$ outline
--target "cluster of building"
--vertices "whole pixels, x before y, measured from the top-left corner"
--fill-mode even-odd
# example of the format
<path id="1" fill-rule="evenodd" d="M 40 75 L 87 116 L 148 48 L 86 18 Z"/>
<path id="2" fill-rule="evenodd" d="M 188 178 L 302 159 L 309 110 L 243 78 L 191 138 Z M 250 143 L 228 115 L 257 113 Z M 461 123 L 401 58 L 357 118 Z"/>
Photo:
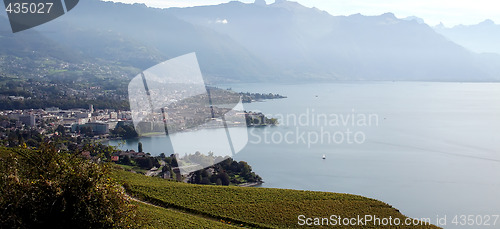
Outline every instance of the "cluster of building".
<path id="1" fill-rule="evenodd" d="M 149 155 L 143 152 L 137 152 L 133 150 L 129 150 L 125 151 L 122 151 L 116 152 L 111 156 L 111 160 L 115 162 L 120 161 L 118 160 L 123 160 L 124 157 L 128 157 L 132 159 L 146 157 L 150 157 Z"/>
<path id="2" fill-rule="evenodd" d="M 0 116 L 5 116 L 12 120 L 16 120 L 16 128 L 25 127 L 38 129 L 43 133 L 48 128 L 52 128 L 60 125 L 65 127 L 66 131 L 75 135 L 84 127 L 89 127 L 95 135 L 106 135 L 120 123 L 132 124 L 132 116 L 130 111 L 118 111 L 105 109 L 103 110 L 95 110 L 91 104 L 88 109 L 80 109 L 62 110 L 56 107 L 41 109 L 22 110 L 4 111 L 0 111 Z"/>
<path id="3" fill-rule="evenodd" d="M 64 126 L 66 133 L 70 133 L 75 136 L 79 135 L 83 129 L 91 130 L 94 135 L 102 136 L 107 134 L 118 126 L 125 125 L 133 125 L 132 118 L 132 113 L 129 111 L 118 111 L 105 109 L 99 110 L 95 110 L 91 104 L 88 109 L 78 109 L 62 110 L 56 107 L 41 109 L 20 110 L 6 111 L 0 111 L 0 116 L 5 116 L 9 118 L 9 121 L 0 121 L 0 126 L 7 126 L 12 120 L 16 120 L 15 127 L 20 128 L 25 127 L 38 129 L 41 134 L 50 129 L 60 126 Z M 194 108 L 187 106 L 180 106 L 170 110 L 166 116 L 168 124 L 169 131 L 176 132 L 194 127 L 203 128 L 219 128 L 224 126 L 222 118 L 214 118 L 210 115 L 220 116 L 224 115 L 226 118 L 226 125 L 230 127 L 245 126 L 260 126 L 268 124 L 265 116 L 261 113 L 232 111 L 227 109 L 204 107 L 198 107 Z M 143 114 L 142 116 L 147 118 L 138 124 L 137 129 L 138 133 L 165 132 L 164 122 L 161 118 L 163 114 L 159 114 L 147 115 Z"/>

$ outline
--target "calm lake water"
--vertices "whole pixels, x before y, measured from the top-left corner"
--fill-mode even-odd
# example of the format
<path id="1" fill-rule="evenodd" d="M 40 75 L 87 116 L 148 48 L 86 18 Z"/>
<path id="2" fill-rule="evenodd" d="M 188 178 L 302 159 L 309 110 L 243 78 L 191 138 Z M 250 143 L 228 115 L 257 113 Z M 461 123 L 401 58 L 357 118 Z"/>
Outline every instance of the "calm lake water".
<path id="1" fill-rule="evenodd" d="M 408 216 L 416 218 L 431 218 L 434 224 L 437 216 L 447 216 L 448 225 L 444 228 L 455 228 L 451 223 L 453 217 L 458 214 L 475 215 L 500 215 L 500 84 L 478 83 L 375 82 L 369 83 L 349 83 L 286 85 L 229 85 L 233 90 L 247 92 L 278 93 L 289 97 L 285 99 L 253 103 L 244 105 L 246 110 L 259 111 L 280 119 L 280 126 L 249 129 L 249 143 L 234 159 L 247 161 L 254 170 L 265 179 L 264 187 L 324 191 L 356 194 L 380 200 L 392 205 Z M 145 150 L 155 155 L 164 152 L 164 139 L 160 137 L 141 138 Z M 211 141 L 211 130 L 178 134 L 172 137 L 187 141 Z M 124 149 L 137 149 L 137 140 L 127 142 L 120 147 Z M 325 212 L 328 217 L 332 212 Z"/>

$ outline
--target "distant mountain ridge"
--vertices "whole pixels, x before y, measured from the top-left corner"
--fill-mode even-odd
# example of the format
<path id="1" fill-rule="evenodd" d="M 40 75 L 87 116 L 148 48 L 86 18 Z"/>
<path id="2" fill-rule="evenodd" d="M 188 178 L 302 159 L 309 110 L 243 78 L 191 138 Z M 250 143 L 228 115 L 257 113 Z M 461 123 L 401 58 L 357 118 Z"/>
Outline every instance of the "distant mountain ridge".
<path id="1" fill-rule="evenodd" d="M 93 30 L 97 30 L 120 34 L 124 39 L 131 40 L 145 48 L 155 50 L 162 56 L 162 60 L 151 61 L 148 66 L 141 66 L 145 69 L 168 59 L 193 52 L 197 53 L 202 71 L 206 74 L 211 81 L 258 81 L 259 77 L 265 76 L 272 69 L 267 69 L 265 64 L 258 59 L 253 57 L 249 52 L 229 38 L 206 28 L 191 24 L 161 10 L 147 7 L 142 4 L 135 4 L 131 5 L 122 3 L 104 2 L 97 0 L 88 0 L 83 2 L 69 14 L 62 18 L 58 23 L 64 23 L 73 27 L 86 29 L 88 34 Z M 94 43 L 101 43 L 99 39 L 87 39 L 84 44 L 90 49 L 95 49 Z M 41 28 L 49 31 L 60 27 L 56 22 Z"/>
<path id="2" fill-rule="evenodd" d="M 433 28 L 438 32 L 453 41 L 475 52 L 480 53 L 495 53 L 500 55 L 500 25 L 491 20 L 486 20 L 476 25 L 460 25 L 448 28 L 441 24 Z"/>
<path id="3" fill-rule="evenodd" d="M 77 7 L 63 17 L 36 28 L 42 38 L 51 41 L 87 60 L 102 60 L 122 66 L 145 69 L 170 58 L 193 52 L 197 53 L 201 69 L 208 82 L 292 82 L 346 80 L 405 80 L 438 81 L 500 81 L 500 57 L 476 54 L 442 36 L 416 18 L 402 20 L 389 13 L 378 16 L 334 16 L 315 8 L 308 8 L 297 3 L 284 0 L 268 5 L 261 1 L 251 4 L 233 2 L 212 6 L 161 9 L 149 8 L 142 4 L 128 4 L 88 0 L 80 2 Z M 17 44 L 9 48 L 22 50 L 27 44 Z M 14 34 L 21 37 L 27 33 Z M 0 54 L 6 50 L 0 49 Z"/>
<path id="4" fill-rule="evenodd" d="M 491 74 L 491 69 L 485 70 L 479 56 L 452 42 L 436 32 L 432 28 L 418 20 L 399 20 L 391 12 L 378 16 L 363 16 L 359 14 L 348 16 L 334 16 L 314 8 L 307 8 L 297 3 L 283 0 L 267 6 L 234 2 L 219 5 L 187 8 L 173 8 L 164 10 L 182 19 L 197 25 L 208 27 L 220 33 L 225 34 L 244 46 L 259 58 L 286 73 L 293 73 L 292 77 L 316 79 L 359 80 L 426 80 L 449 81 L 471 81 L 498 80 L 498 74 Z M 217 19 L 225 19 L 227 23 L 210 23 Z"/>

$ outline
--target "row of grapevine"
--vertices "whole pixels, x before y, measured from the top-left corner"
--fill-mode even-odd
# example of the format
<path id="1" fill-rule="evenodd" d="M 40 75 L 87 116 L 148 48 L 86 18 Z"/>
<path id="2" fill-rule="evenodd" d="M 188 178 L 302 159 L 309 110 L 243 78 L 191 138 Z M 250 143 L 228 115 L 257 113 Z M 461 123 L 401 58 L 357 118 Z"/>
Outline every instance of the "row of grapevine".
<path id="1" fill-rule="evenodd" d="M 165 206 L 176 208 L 223 219 L 229 219 L 247 224 L 251 226 L 261 227 L 298 228 L 298 215 L 305 215 L 311 217 L 322 217 L 326 218 L 335 215 L 346 218 L 368 215 L 375 215 L 380 218 L 398 218 L 402 221 L 407 218 L 391 206 L 376 200 L 354 195 L 332 193 L 276 189 L 211 186 L 195 185 L 175 182 L 119 171 L 116 176 L 120 180 L 125 183 L 127 190 L 135 195 L 144 199 L 154 201 Z M 433 226 L 421 226 L 416 228 L 436 228 Z"/>

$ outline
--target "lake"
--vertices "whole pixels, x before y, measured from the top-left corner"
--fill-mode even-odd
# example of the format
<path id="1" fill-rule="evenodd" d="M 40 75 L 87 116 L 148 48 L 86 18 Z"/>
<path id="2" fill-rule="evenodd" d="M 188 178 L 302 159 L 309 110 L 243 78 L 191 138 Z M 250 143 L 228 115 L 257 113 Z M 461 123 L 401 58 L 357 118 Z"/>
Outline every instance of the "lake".
<path id="1" fill-rule="evenodd" d="M 280 119 L 280 126 L 249 129 L 249 144 L 235 156 L 236 160 L 247 161 L 256 173 L 264 178 L 264 187 L 323 191 L 356 194 L 380 200 L 392 205 L 406 215 L 415 218 L 431 218 L 434 224 L 437 216 L 447 216 L 448 225 L 444 228 L 454 228 L 451 222 L 454 215 L 500 215 L 500 84 L 492 83 L 379 82 L 347 82 L 326 84 L 278 85 L 247 84 L 243 85 L 223 85 L 242 92 L 279 93 L 289 98 L 244 104 L 246 110 L 261 112 Z M 164 152 L 164 142 L 162 137 L 141 138 L 145 150 L 155 155 Z M 193 138 L 197 141 L 211 141 L 211 130 L 175 134 L 172 138 L 185 139 L 187 146 Z M 123 149 L 137 149 L 137 139 L 119 146 Z M 109 143 L 116 146 L 117 140 Z"/>

